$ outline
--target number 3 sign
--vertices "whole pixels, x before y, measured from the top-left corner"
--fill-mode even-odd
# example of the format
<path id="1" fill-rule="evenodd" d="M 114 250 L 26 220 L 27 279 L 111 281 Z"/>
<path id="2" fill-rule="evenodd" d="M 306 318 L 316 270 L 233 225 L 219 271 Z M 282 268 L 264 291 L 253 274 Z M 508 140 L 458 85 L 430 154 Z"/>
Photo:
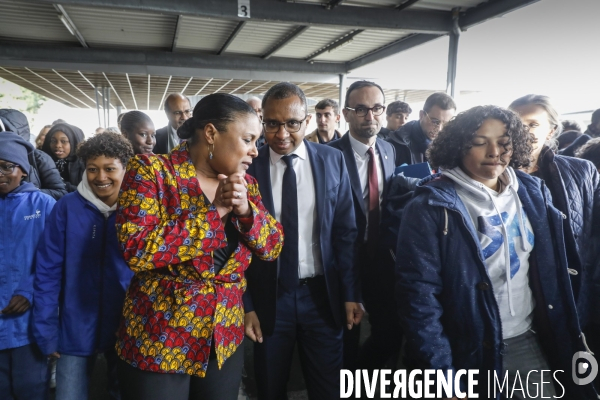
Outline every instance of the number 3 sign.
<path id="1" fill-rule="evenodd" d="M 238 0 L 238 17 L 250 18 L 250 0 Z"/>

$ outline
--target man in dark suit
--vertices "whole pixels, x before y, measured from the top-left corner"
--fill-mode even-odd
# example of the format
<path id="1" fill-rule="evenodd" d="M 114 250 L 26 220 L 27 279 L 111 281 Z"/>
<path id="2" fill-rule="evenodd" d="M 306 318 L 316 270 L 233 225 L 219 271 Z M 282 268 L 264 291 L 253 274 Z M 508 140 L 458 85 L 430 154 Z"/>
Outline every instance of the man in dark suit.
<path id="1" fill-rule="evenodd" d="M 284 82 L 271 87 L 263 99 L 263 123 L 267 145 L 263 147 L 247 172 L 257 179 L 265 206 L 283 225 L 285 240 L 282 252 L 277 262 L 265 262 L 254 258 L 246 274 L 248 285 L 244 298 L 246 335 L 255 342 L 255 368 L 259 399 L 284 400 L 295 343 L 299 345 L 300 358 L 310 399 L 339 399 L 340 371 L 343 361 L 343 325 L 350 329 L 361 321 L 363 310 L 360 301 L 352 255 L 356 232 L 350 183 L 342 155 L 338 150 L 303 140 L 309 120 L 305 95 L 298 86 Z"/>
<path id="2" fill-rule="evenodd" d="M 358 329 L 345 332 L 344 367 L 351 369 L 358 368 L 371 370 L 384 368 L 391 356 L 398 356 L 402 339 L 402 332 L 397 314 L 394 296 L 394 261 L 381 229 L 381 223 L 386 217 L 384 212 L 386 196 L 395 167 L 395 153 L 392 145 L 378 137 L 385 115 L 385 96 L 380 86 L 372 82 L 364 81 L 356 81 L 347 90 L 343 114 L 349 125 L 349 132 L 339 140 L 329 145 L 342 151 L 351 181 L 355 215 L 358 229 L 355 258 L 358 267 L 363 300 L 368 314 L 371 327 L 371 335 L 358 351 L 359 338 Z"/>
<path id="3" fill-rule="evenodd" d="M 168 125 L 156 131 L 156 143 L 153 150 L 153 153 L 158 154 L 167 154 L 180 143 L 179 137 L 177 135 L 177 130 L 192 114 L 191 104 L 188 98 L 179 93 L 174 93 L 168 95 L 164 103 L 164 110 L 169 121 Z"/>

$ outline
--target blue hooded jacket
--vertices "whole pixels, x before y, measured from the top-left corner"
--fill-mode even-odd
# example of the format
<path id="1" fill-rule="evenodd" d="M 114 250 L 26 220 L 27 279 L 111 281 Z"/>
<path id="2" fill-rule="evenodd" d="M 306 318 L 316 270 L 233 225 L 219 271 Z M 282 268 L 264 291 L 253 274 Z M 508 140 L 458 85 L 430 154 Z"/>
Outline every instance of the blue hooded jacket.
<path id="1" fill-rule="evenodd" d="M 6 307 L 13 295 L 21 295 L 33 304 L 33 285 L 34 263 L 37 244 L 47 223 L 47 219 L 55 203 L 53 198 L 41 192 L 31 183 L 25 182 L 11 192 L 0 197 L 0 221 L 2 227 L 0 237 L 0 309 Z M 30 326 L 32 315 L 30 307 L 26 312 L 19 314 L 0 314 L 0 350 L 15 348 L 35 342 Z"/>
<path id="2" fill-rule="evenodd" d="M 479 369 L 479 398 L 487 398 L 487 383 L 488 371 L 495 371 L 498 377 L 503 377 L 503 353 L 504 349 L 500 312 L 493 292 L 476 229 L 468 212 L 458 196 L 453 181 L 437 175 L 421 180 L 413 198 L 406 207 L 398 238 L 396 269 L 397 273 L 396 296 L 407 341 L 407 346 L 418 367 L 444 370 Z M 536 303 L 533 323 L 552 370 L 564 370 L 556 375 L 566 391 L 565 399 L 597 399 L 592 385 L 577 386 L 572 379 L 572 358 L 576 352 L 586 350 L 581 331 L 570 281 L 563 235 L 563 219 L 567 217 L 552 206 L 549 192 L 541 180 L 515 170 L 519 182 L 518 195 L 531 224 L 536 240 L 530 259 L 530 284 Z M 562 393 L 558 387 L 557 396 Z"/>
<path id="3" fill-rule="evenodd" d="M 88 356 L 108 349 L 114 345 L 126 292 L 133 274 L 123 259 L 117 240 L 114 212 L 107 218 L 91 203 L 75 191 L 63 197 L 57 204 L 49 219 L 38 248 L 34 290 L 34 334 L 40 348 L 45 355 L 56 352 L 78 356 Z"/>

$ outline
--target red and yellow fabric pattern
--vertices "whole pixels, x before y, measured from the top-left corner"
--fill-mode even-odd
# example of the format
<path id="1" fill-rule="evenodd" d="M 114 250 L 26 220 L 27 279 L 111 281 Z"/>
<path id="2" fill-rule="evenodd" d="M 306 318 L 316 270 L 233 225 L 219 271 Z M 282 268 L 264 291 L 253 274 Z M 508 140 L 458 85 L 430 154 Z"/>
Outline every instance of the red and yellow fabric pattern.
<path id="1" fill-rule="evenodd" d="M 123 182 L 118 205 L 117 229 L 125 260 L 135 273 L 126 296 L 116 349 L 121 359 L 142 370 L 166 373 L 182 373 L 201 377 L 205 376 L 213 339 L 219 368 L 234 353 L 244 338 L 244 314 L 242 295 L 246 287 L 244 272 L 248 267 L 253 254 L 265 260 L 273 260 L 279 256 L 283 243 L 282 227 L 264 208 L 255 179 L 247 175 L 249 201 L 252 209 L 253 226 L 246 232 L 234 216 L 232 221 L 240 233 L 238 246 L 219 273 L 214 273 L 212 252 L 227 245 L 224 226 L 215 207 L 209 203 L 203 195 L 186 144 L 182 144 L 169 155 L 139 155 L 130 160 Z"/>

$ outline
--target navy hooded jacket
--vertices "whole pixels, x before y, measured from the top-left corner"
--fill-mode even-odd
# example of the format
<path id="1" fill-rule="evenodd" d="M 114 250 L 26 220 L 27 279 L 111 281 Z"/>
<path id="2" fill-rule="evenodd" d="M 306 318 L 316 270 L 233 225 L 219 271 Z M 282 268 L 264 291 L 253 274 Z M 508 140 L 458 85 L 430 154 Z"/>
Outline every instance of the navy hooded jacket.
<path id="1" fill-rule="evenodd" d="M 85 199 L 76 191 L 63 197 L 56 205 L 50 217 L 38 247 L 34 291 L 34 334 L 37 342 L 44 355 L 56 352 L 78 356 L 88 356 L 100 351 L 105 351 L 114 346 L 126 292 L 133 274 L 125 262 L 117 238 L 114 212 L 107 218 L 91 203 Z"/>
<path id="2" fill-rule="evenodd" d="M 413 198 L 406 207 L 398 238 L 396 271 L 397 275 L 396 296 L 407 341 L 407 346 L 418 367 L 442 370 L 479 369 L 479 398 L 487 398 L 487 371 L 496 371 L 498 378 L 503 376 L 503 352 L 504 348 L 499 307 L 495 299 L 476 229 L 468 212 L 458 196 L 453 182 L 437 174 L 421 181 Z M 566 391 L 565 399 L 597 399 L 592 385 L 577 386 L 572 379 L 572 357 L 576 352 L 585 350 L 570 282 L 562 227 L 564 215 L 552 206 L 550 195 L 543 182 L 520 171 L 515 171 L 519 182 L 518 195 L 532 226 L 535 237 L 535 244 L 530 257 L 530 284 L 536 303 L 534 311 L 534 326 L 552 370 L 564 370 L 556 375 Z M 558 387 L 557 396 L 562 392 Z"/>

